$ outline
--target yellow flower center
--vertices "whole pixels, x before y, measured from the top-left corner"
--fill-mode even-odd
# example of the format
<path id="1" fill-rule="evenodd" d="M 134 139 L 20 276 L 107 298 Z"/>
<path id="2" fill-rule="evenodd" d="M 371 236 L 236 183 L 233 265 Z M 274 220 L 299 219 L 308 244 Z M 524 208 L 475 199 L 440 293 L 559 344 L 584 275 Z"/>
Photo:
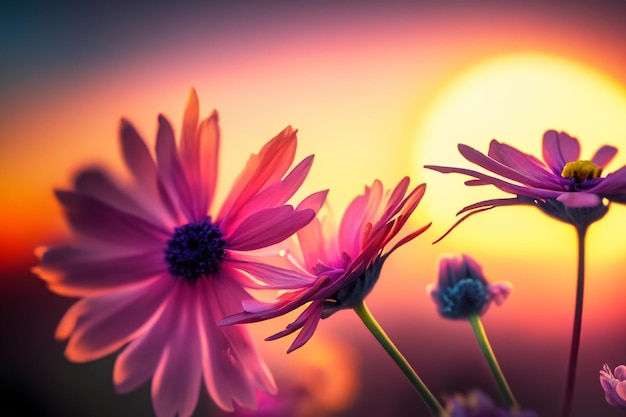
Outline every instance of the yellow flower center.
<path id="1" fill-rule="evenodd" d="M 566 163 L 562 170 L 561 175 L 564 178 L 574 178 L 578 181 L 583 182 L 581 181 L 588 180 L 597 178 L 601 177 L 602 169 L 590 161 L 584 160 L 575 161 Z"/>

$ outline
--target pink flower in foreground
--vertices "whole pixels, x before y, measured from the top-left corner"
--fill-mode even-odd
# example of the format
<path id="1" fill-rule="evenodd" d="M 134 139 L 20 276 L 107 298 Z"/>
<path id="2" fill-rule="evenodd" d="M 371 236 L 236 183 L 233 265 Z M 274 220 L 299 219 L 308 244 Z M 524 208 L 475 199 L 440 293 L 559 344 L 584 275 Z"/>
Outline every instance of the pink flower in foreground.
<path id="1" fill-rule="evenodd" d="M 612 373 L 607 363 L 600 372 L 600 383 L 605 392 L 606 401 L 611 405 L 617 407 L 626 407 L 626 366 L 622 365 L 616 367 Z"/>
<path id="2" fill-rule="evenodd" d="M 216 111 L 198 124 L 199 103 L 196 94 L 192 89 L 185 111 L 180 142 L 177 146 L 171 125 L 163 116 L 159 116 L 155 161 L 145 143 L 129 122 L 122 121 L 121 134 L 122 153 L 132 177 L 131 185 L 122 185 L 101 169 L 87 169 L 77 175 L 74 190 L 55 192 L 77 237 L 71 245 L 46 249 L 36 270 L 52 291 L 62 295 L 82 298 L 67 311 L 56 331 L 57 339 L 69 339 L 65 355 L 74 362 L 90 361 L 112 353 L 128 344 L 116 359 L 113 376 L 116 391 L 124 393 L 135 389 L 152 378 L 152 401 L 158 417 L 190 416 L 196 407 L 202 378 L 211 397 L 223 409 L 232 410 L 235 404 L 252 408 L 256 406 L 257 388 L 267 393 L 276 393 L 275 383 L 244 327 L 217 327 L 217 320 L 241 310 L 241 302 L 250 298 L 244 287 L 256 285 L 249 275 L 279 286 L 290 279 L 279 269 L 260 262 L 252 251 L 282 242 L 313 219 L 316 212 L 309 208 L 295 208 L 285 204 L 303 182 L 312 164 L 313 156 L 305 159 L 286 175 L 294 159 L 296 148 L 296 132 L 289 126 L 265 145 L 257 155 L 252 155 L 216 215 L 208 215 L 215 195 L 220 137 Z M 325 191 L 307 198 L 322 204 Z"/>
<path id="3" fill-rule="evenodd" d="M 329 316 L 339 310 L 356 307 L 372 289 L 378 278 L 384 262 L 393 251 L 424 232 L 430 224 L 415 231 L 399 241 L 387 252 L 383 254 L 384 247 L 397 235 L 419 203 L 425 191 L 425 184 L 419 185 L 406 196 L 410 179 L 406 176 L 394 189 L 385 191 L 381 182 L 376 180 L 371 187 L 366 187 L 365 193 L 355 198 L 345 212 L 338 231 L 328 238 L 324 236 L 321 222 L 317 218 L 297 233 L 303 257 L 298 263 L 302 266 L 303 271 L 301 288 L 281 294 L 275 303 L 266 303 L 255 301 L 244 301 L 244 312 L 222 320 L 220 324 L 246 323 L 264 320 L 283 315 L 305 304 L 309 304 L 299 317 L 284 330 L 268 338 L 273 340 L 302 329 L 290 347 L 289 352 L 300 347 L 311 338 L 320 320 Z M 270 281 L 267 288 L 276 288 Z"/>
<path id="4" fill-rule="evenodd" d="M 603 146 L 597 150 L 590 160 L 580 160 L 580 145 L 577 139 L 570 136 L 566 133 L 549 130 L 543 136 L 543 162 L 532 155 L 524 153 L 509 145 L 492 140 L 486 155 L 466 145 L 458 144 L 459 151 L 467 160 L 495 174 L 499 177 L 464 168 L 429 165 L 424 167 L 443 173 L 458 173 L 473 177 L 464 184 L 471 186 L 492 185 L 516 197 L 486 200 L 465 207 L 457 214 L 468 213 L 455 224 L 453 228 L 472 215 L 498 206 L 517 205 L 534 205 L 547 214 L 578 227 L 586 227 L 606 214 L 608 206 L 603 203 L 603 199 L 618 203 L 626 203 L 626 165 L 605 177 L 601 176 L 603 170 L 615 156 L 617 149 L 612 146 Z"/>

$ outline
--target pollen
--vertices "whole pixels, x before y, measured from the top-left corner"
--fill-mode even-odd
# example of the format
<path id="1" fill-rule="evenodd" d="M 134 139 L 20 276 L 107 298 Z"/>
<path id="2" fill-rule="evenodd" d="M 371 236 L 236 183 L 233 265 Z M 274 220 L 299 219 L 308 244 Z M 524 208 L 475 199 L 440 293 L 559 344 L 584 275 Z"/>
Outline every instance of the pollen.
<path id="1" fill-rule="evenodd" d="M 587 180 L 595 179 L 601 177 L 602 169 L 592 162 L 585 160 L 575 161 L 566 163 L 562 170 L 561 175 L 564 178 L 574 178 L 576 181 L 581 182 Z"/>

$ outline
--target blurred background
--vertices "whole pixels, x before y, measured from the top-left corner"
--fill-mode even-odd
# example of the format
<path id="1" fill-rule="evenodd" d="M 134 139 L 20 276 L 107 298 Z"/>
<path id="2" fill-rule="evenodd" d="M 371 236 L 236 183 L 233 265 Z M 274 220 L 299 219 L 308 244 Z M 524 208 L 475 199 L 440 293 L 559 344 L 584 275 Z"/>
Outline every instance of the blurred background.
<path id="1" fill-rule="evenodd" d="M 52 294 L 29 270 L 36 262 L 34 247 L 62 242 L 70 235 L 51 190 L 69 187 L 75 171 L 94 162 L 124 173 L 118 148 L 119 118 L 128 117 L 151 144 L 154 140 L 157 114 L 165 113 L 178 131 L 189 87 L 197 88 L 203 117 L 218 108 L 223 137 L 218 198 L 222 197 L 248 157 L 288 124 L 299 130 L 299 158 L 315 153 L 315 163 L 300 195 L 330 187 L 329 199 L 336 214 L 377 177 L 389 188 L 407 174 L 415 185 L 426 181 L 428 190 L 410 225 L 414 229 L 432 220 L 433 226 L 423 235 L 394 254 L 385 265 L 380 281 L 367 300 L 370 309 L 433 392 L 440 397 L 478 387 L 499 401 L 497 389 L 467 323 L 441 320 L 424 287 L 435 280 L 441 254 L 466 252 L 478 259 L 490 281 L 508 280 L 516 289 L 503 307 L 493 307 L 482 319 L 502 367 L 520 403 L 546 417 L 558 415 L 564 383 L 574 306 L 576 255 L 575 230 L 527 207 L 500 208 L 471 218 L 440 243 L 430 244 L 454 223 L 457 210 L 478 200 L 503 196 L 495 188 L 466 189 L 463 176 L 444 175 L 422 169 L 424 164 L 470 166 L 457 153 L 456 145 L 463 142 L 485 152 L 493 137 L 540 157 L 542 133 L 548 129 L 564 130 L 582 141 L 582 158 L 589 158 L 602 143 L 623 148 L 606 171 L 612 172 L 626 163 L 626 4 L 623 0 L 575 3 L 547 1 L 507 2 L 397 2 L 264 2 L 152 4 L 148 7 L 70 3 L 53 7 L 26 2 L 2 4 L 0 11 L 0 283 L 0 405 L 9 416 L 153 416 L 148 385 L 127 395 L 115 395 L 112 382 L 114 355 L 86 364 L 72 364 L 63 355 L 64 343 L 53 340 L 54 328 L 73 300 Z M 346 310 L 321 323 L 311 343 L 285 356 L 290 340 L 263 343 L 263 338 L 282 328 L 293 316 L 249 326 L 289 402 L 283 415 L 320 416 L 427 416 L 428 410 L 354 313 Z M 613 204 L 606 218 L 589 228 L 585 312 L 573 417 L 625 415 L 607 404 L 598 379 L 602 364 L 626 364 L 626 311 L 624 301 L 626 254 L 626 207 Z M 222 416 L 203 391 L 194 416 Z"/>

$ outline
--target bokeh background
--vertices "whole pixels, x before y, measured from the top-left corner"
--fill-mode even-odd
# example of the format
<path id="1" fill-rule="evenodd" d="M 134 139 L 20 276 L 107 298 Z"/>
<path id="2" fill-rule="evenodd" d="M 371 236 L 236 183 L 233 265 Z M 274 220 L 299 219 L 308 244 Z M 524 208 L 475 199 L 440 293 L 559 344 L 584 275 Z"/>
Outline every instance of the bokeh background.
<path id="1" fill-rule="evenodd" d="M 455 221 L 455 211 L 482 198 L 502 196 L 496 189 L 465 189 L 462 177 L 423 170 L 423 164 L 470 165 L 457 155 L 456 143 L 467 143 L 485 152 L 492 137 L 539 156 L 542 133 L 548 129 L 565 130 L 582 141 L 583 156 L 588 158 L 604 142 L 623 148 L 607 171 L 626 165 L 626 4 L 623 0 L 586 2 L 416 2 L 319 2 L 307 5 L 292 2 L 172 3 L 140 7 L 120 3 L 43 5 L 26 2 L 3 3 L 0 10 L 0 202 L 0 414 L 11 416 L 152 416 L 148 385 L 128 395 L 115 395 L 111 379 L 114 355 L 87 364 L 73 364 L 63 357 L 64 344 L 53 339 L 55 326 L 73 300 L 54 295 L 31 272 L 35 247 L 61 242 L 70 235 L 51 190 L 70 186 L 73 172 L 95 162 L 123 173 L 117 139 L 120 117 L 127 117 L 153 144 L 157 114 L 164 113 L 178 129 L 189 87 L 196 87 L 204 116 L 218 108 L 222 131 L 220 192 L 222 196 L 249 155 L 289 124 L 299 129 L 299 157 L 316 154 L 315 164 L 301 195 L 330 187 L 329 200 L 337 214 L 376 177 L 390 187 L 407 174 L 415 184 L 428 183 L 427 193 L 410 226 L 434 222 L 430 230 L 389 258 L 378 285 L 367 300 L 371 310 L 434 393 L 440 397 L 478 387 L 498 400 L 498 392 L 467 323 L 441 320 L 424 289 L 436 277 L 438 258 L 445 253 L 469 253 L 482 263 L 489 280 L 509 280 L 516 289 L 505 305 L 490 310 L 483 321 L 502 367 L 520 403 L 546 417 L 557 415 L 562 396 L 574 305 L 576 248 L 573 228 L 550 219 L 533 208 L 500 208 L 474 217 L 437 245 L 430 244 Z M 312 342 L 286 356 L 289 341 L 263 342 L 264 337 L 283 327 L 293 316 L 249 326 L 274 372 L 281 391 L 294 394 L 299 416 L 426 416 L 428 411 L 401 374 L 352 312 L 346 310 L 321 323 Z M 607 405 L 597 377 L 603 363 L 626 364 L 626 309 L 624 304 L 626 253 L 626 207 L 613 205 L 605 219 L 589 228 L 585 311 L 573 417 L 620 416 L 625 412 Z M 204 392 L 194 416 L 221 416 Z"/>

